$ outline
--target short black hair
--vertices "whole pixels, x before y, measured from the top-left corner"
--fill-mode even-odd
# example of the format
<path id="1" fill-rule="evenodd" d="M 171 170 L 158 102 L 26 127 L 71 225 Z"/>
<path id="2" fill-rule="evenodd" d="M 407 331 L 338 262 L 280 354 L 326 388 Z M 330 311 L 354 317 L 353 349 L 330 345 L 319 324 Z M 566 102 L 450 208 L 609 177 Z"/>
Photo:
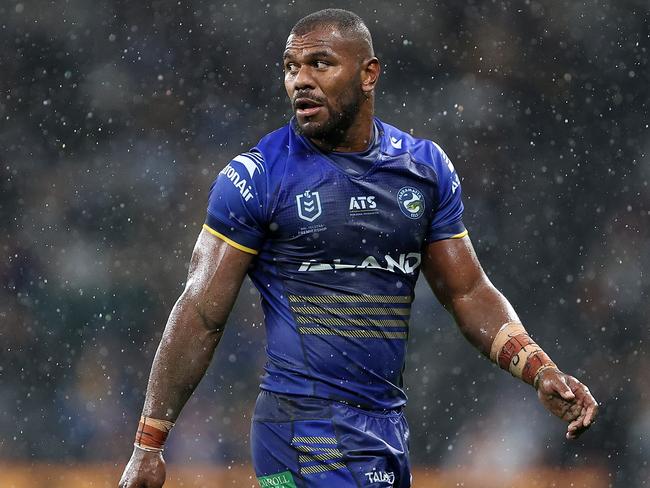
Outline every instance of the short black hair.
<path id="1" fill-rule="evenodd" d="M 335 29 L 346 36 L 355 38 L 367 44 L 370 56 L 374 56 L 374 52 L 371 34 L 364 21 L 356 13 L 342 9 L 328 8 L 310 14 L 302 18 L 295 24 L 290 33 L 296 35 L 303 35 L 318 28 L 326 27 Z"/>

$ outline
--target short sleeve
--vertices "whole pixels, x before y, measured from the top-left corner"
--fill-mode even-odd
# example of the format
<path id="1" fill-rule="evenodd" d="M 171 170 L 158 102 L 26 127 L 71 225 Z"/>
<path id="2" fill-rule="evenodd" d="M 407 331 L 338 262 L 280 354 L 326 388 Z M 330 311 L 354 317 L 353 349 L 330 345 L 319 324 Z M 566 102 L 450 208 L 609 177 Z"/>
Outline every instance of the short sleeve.
<path id="1" fill-rule="evenodd" d="M 210 189 L 206 219 L 203 228 L 236 248 L 252 254 L 257 254 L 262 246 L 266 234 L 267 224 L 266 213 L 267 187 L 264 161 L 261 153 L 255 149 L 249 152 L 238 155 L 220 172 Z"/>
<path id="2" fill-rule="evenodd" d="M 434 144 L 433 159 L 438 179 L 438 203 L 431 220 L 426 241 L 430 242 L 452 238 L 461 238 L 467 235 L 467 231 L 462 221 L 463 210 L 462 193 L 459 177 L 451 161 L 440 147 Z"/>

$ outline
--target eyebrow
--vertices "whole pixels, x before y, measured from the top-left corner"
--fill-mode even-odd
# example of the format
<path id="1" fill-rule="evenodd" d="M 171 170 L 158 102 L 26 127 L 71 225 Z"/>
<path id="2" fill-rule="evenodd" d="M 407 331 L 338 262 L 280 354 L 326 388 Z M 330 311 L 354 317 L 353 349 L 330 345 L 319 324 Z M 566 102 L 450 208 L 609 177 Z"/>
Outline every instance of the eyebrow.
<path id="1" fill-rule="evenodd" d="M 311 52 L 306 55 L 307 58 L 322 57 L 333 57 L 334 53 L 328 50 L 321 50 L 317 51 Z M 286 59 L 292 57 L 292 56 L 289 50 L 286 50 L 283 55 L 283 59 Z"/>

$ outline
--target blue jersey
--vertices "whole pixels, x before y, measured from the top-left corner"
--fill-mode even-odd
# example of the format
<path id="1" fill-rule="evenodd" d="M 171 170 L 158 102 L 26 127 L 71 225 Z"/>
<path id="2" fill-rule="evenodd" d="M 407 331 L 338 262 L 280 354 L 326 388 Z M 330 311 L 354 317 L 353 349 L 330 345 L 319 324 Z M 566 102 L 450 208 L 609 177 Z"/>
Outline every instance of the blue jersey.
<path id="1" fill-rule="evenodd" d="M 379 149 L 363 172 L 348 172 L 340 166 L 341 153 L 337 153 L 337 161 L 320 151 L 295 130 L 292 122 L 264 137 L 253 149 L 234 158 L 220 173 L 211 187 L 205 229 L 239 249 L 257 255 L 248 274 L 261 294 L 267 337 L 267 360 L 261 388 L 271 392 L 337 400 L 371 409 L 394 409 L 406 403 L 402 379 L 409 328 L 408 323 L 424 245 L 437 240 L 462 237 L 467 234 L 461 219 L 463 208 L 459 179 L 447 155 L 433 142 L 415 138 L 375 118 Z"/>

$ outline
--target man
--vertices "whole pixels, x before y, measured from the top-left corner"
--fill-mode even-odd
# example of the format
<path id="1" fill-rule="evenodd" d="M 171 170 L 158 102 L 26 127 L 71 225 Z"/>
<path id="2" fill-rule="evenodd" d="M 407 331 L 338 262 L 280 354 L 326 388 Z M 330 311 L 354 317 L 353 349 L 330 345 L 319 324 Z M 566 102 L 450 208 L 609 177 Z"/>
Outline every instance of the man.
<path id="1" fill-rule="evenodd" d="M 160 487 L 166 476 L 161 452 L 169 430 L 209 364 L 244 276 L 248 273 L 262 295 L 267 334 L 267 361 L 251 429 L 253 465 L 261 487 L 411 487 L 408 457 L 408 428 L 401 411 L 406 399 L 402 386 L 410 306 L 420 268 L 440 302 L 453 314 L 466 339 L 503 368 L 535 387 L 542 405 L 568 423 L 567 438 L 574 439 L 593 423 L 598 406 L 583 383 L 561 372 L 527 334 L 510 304 L 492 285 L 480 267 L 463 223 L 460 181 L 452 164 L 437 144 L 411 136 L 373 117 L 375 87 L 381 71 L 368 29 L 357 15 L 343 10 L 327 9 L 302 18 L 292 29 L 284 53 L 285 86 L 296 115 L 288 125 L 264 137 L 255 148 L 234 158 L 219 175 L 211 189 L 206 222 L 193 251 L 187 286 L 172 311 L 153 364 L 134 451 L 120 482 L 120 487 Z"/>

